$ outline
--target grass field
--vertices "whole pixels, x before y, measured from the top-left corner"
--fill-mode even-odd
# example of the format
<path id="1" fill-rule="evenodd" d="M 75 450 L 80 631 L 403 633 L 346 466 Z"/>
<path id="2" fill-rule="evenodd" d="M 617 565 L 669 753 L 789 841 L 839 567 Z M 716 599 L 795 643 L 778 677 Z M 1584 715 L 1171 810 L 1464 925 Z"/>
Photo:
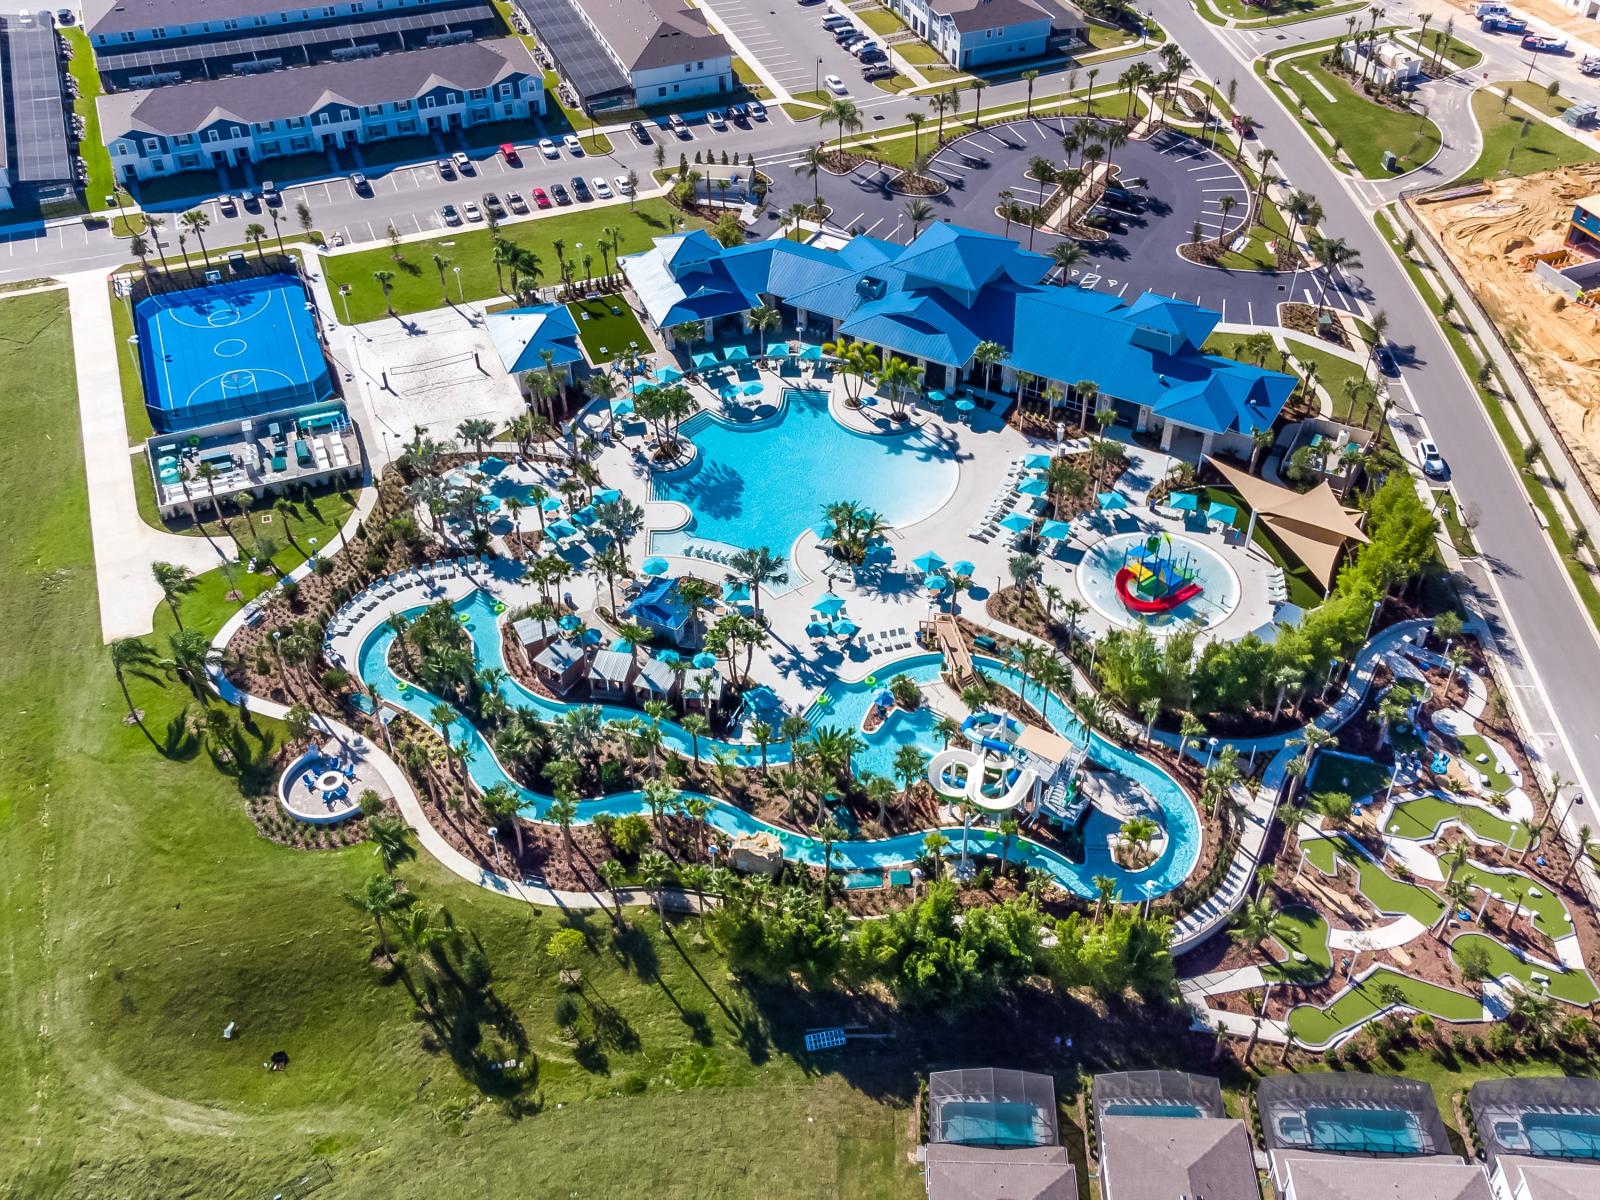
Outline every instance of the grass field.
<path id="1" fill-rule="evenodd" d="M 1499 767 L 1499 761 L 1484 738 L 1477 733 L 1466 733 L 1456 737 L 1466 761 L 1463 765 L 1469 770 L 1487 775 L 1489 779 L 1489 789 L 1498 794 L 1506 794 L 1514 785 L 1514 781 Z M 1477 761 L 1481 755 L 1486 761 Z"/>
<path id="2" fill-rule="evenodd" d="M 1430 62 L 1439 52 L 1441 45 L 1445 46 L 1441 61 L 1454 65 L 1458 70 L 1475 66 L 1482 61 L 1483 54 L 1474 47 L 1451 36 L 1446 43 L 1446 34 L 1442 28 L 1430 28 L 1422 39 L 1412 38 L 1426 51 L 1426 60 Z"/>
<path id="3" fill-rule="evenodd" d="M 1314 983 L 1326 978 L 1332 969 L 1332 957 L 1329 945 L 1329 927 L 1327 921 L 1312 908 L 1292 904 L 1279 911 L 1274 920 L 1274 940 L 1279 948 L 1279 964 L 1262 966 L 1263 977 L 1294 983 Z M 1296 962 L 1293 957 L 1297 953 L 1305 955 L 1306 962 Z"/>
<path id="4" fill-rule="evenodd" d="M 325 259 L 330 286 L 349 283 L 353 290 L 348 298 L 351 321 L 362 323 L 384 315 L 383 292 L 372 276 L 383 269 L 394 273 L 392 300 L 396 312 L 401 315 L 440 307 L 440 286 L 431 255 L 440 253 L 461 269 L 461 287 L 468 302 L 504 295 L 497 283 L 489 231 L 475 228 L 401 246 L 402 262 L 396 264 L 387 245 Z M 613 226 L 622 233 L 621 250 L 626 253 L 647 249 L 651 239 L 671 232 L 673 216 L 696 228 L 700 223 L 657 197 L 639 201 L 633 213 L 625 202 L 563 211 L 555 216 L 502 225 L 499 235 L 531 250 L 541 259 L 541 284 L 560 278 L 553 242 L 561 238 L 568 261 L 580 263 L 583 253 L 591 253 L 596 274 L 603 266 L 596 244 L 605 229 Z M 337 318 L 344 320 L 343 306 L 335 305 Z"/>
<path id="5" fill-rule="evenodd" d="M 1502 100 L 1485 89 L 1474 93 L 1472 101 L 1473 112 L 1484 138 L 1483 149 L 1479 158 L 1465 174 L 1466 178 L 1490 178 L 1505 175 L 1524 176 L 1596 159 L 1595 153 L 1584 145 L 1532 117 L 1508 108 L 1502 111 Z"/>
<path id="6" fill-rule="evenodd" d="M 1374 103 L 1355 90 L 1343 77 L 1323 67 L 1314 55 L 1282 63 L 1278 74 L 1320 125 L 1338 142 L 1359 173 L 1370 178 L 1387 178 L 1397 174 L 1383 168 L 1382 155 L 1387 149 L 1397 154 L 1402 172 L 1425 164 L 1440 146 L 1440 131 L 1423 113 L 1406 113 Z"/>
<path id="7" fill-rule="evenodd" d="M 1402 837 L 1423 840 L 1432 839 L 1445 822 L 1455 820 L 1470 829 L 1481 839 L 1497 842 L 1514 850 L 1520 850 L 1527 844 L 1527 835 L 1518 825 L 1477 805 L 1453 802 L 1440 796 L 1423 796 L 1397 804 L 1388 822 L 1388 831 Z"/>
<path id="8" fill-rule="evenodd" d="M 1508 911 L 1520 900 L 1522 912 L 1530 916 L 1535 927 L 1548 938 L 1554 939 L 1565 936 L 1572 931 L 1572 925 L 1562 900 L 1546 886 L 1542 887 L 1526 875 L 1491 872 L 1469 863 L 1458 871 L 1457 878 L 1476 887 L 1501 894 Z"/>
<path id="9" fill-rule="evenodd" d="M 1489 958 L 1490 969 L 1496 976 L 1511 975 L 1530 987 L 1535 985 L 1532 975 L 1536 972 L 1548 977 L 1548 993 L 1554 997 L 1575 1005 L 1591 1005 L 1600 1000 L 1600 990 L 1586 972 L 1574 970 L 1552 972 L 1540 969 L 1516 956 L 1498 940 L 1480 933 L 1470 932 L 1459 935 L 1451 944 L 1452 958 L 1459 964 L 1460 951 L 1468 945 L 1477 944 L 1483 947 Z"/>
<path id="10" fill-rule="evenodd" d="M 1388 1005 L 1380 994 L 1386 983 L 1398 987 L 1407 1005 L 1443 1021 L 1470 1022 L 1482 1019 L 1482 1006 L 1477 997 L 1415 978 L 1383 966 L 1324 1008 L 1304 1004 L 1291 1010 L 1288 1019 L 1289 1028 L 1295 1037 L 1312 1046 L 1321 1046 L 1340 1032 L 1362 1022 Z"/>
<path id="11" fill-rule="evenodd" d="M 1516 99 L 1531 106 L 1552 117 L 1560 118 L 1576 101 L 1558 92 L 1555 96 L 1551 96 L 1546 85 L 1525 80 L 1517 80 L 1508 82 L 1502 81 L 1492 85 L 1495 90 L 1499 91 L 1509 87 Z"/>
<path id="12" fill-rule="evenodd" d="M 643 351 L 649 350 L 650 342 L 637 318 L 627 304 L 617 299 L 575 301 L 567 306 L 578 327 L 580 340 L 591 361 L 597 365 L 613 361 L 629 347 L 631 341 Z"/>
<path id="13" fill-rule="evenodd" d="M 896 15 L 885 7 L 868 8 L 854 15 L 868 28 L 879 35 L 889 35 L 907 28 L 904 22 Z"/>
<path id="14" fill-rule="evenodd" d="M 1394 878 L 1342 837 L 1316 839 L 1303 843 L 1306 860 L 1326 875 L 1334 876 L 1337 867 L 1353 867 L 1358 875 L 1358 888 L 1380 913 L 1393 915 L 1408 914 L 1429 927 L 1444 913 L 1444 903 L 1430 889 Z"/>
<path id="15" fill-rule="evenodd" d="M 87 34 L 78 26 L 58 28 L 58 32 L 66 39 L 74 52 L 68 68 L 77 85 L 78 93 L 71 110 L 84 119 L 84 131 L 79 150 L 87 165 L 88 179 L 85 189 L 85 202 L 92 212 L 116 207 L 106 203 L 106 197 L 115 191 L 114 176 L 108 149 L 102 138 L 96 100 L 102 92 Z"/>
<path id="16" fill-rule="evenodd" d="M 1307 781 L 1306 789 L 1313 794 L 1333 792 L 1343 792 L 1358 800 L 1385 789 L 1388 785 L 1392 769 L 1371 759 L 1347 757 L 1343 754 L 1324 753 L 1318 756 L 1313 777 Z"/>

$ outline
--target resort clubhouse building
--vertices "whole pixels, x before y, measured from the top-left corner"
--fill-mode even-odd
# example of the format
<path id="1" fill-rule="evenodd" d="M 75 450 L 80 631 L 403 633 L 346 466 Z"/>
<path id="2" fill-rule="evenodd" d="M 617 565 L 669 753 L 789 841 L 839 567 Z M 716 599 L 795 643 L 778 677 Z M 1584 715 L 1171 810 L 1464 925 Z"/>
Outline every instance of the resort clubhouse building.
<path id="1" fill-rule="evenodd" d="M 998 236 L 939 222 L 905 245 L 858 235 L 834 251 L 778 238 L 725 249 L 704 230 L 659 237 L 650 250 L 621 258 L 621 265 L 651 323 L 670 337 L 674 329 L 695 321 L 711 339 L 722 321 L 740 321 L 754 307 L 774 306 L 801 338 L 860 341 L 922 367 L 926 389 L 970 388 L 1002 411 L 1012 401 L 1052 405 L 1063 425 L 1090 426 L 1100 409 L 1111 408 L 1118 424 L 1158 441 L 1162 450 L 1194 462 L 1204 454 L 1249 458 L 1255 431 L 1270 429 L 1296 384 L 1292 376 L 1209 354 L 1201 349 L 1221 314 L 1188 302 L 1147 292 L 1130 304 L 1100 292 L 1043 284 L 1051 261 Z M 996 369 L 974 357 L 985 343 L 998 344 L 1006 353 Z M 1087 396 L 1076 386 L 1086 381 L 1096 385 Z"/>

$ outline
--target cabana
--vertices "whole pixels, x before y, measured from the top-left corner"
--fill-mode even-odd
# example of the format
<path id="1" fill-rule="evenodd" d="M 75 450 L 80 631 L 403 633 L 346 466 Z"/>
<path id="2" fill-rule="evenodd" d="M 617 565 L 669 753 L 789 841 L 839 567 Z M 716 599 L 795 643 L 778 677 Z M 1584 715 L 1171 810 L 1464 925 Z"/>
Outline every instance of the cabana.
<path id="1" fill-rule="evenodd" d="M 1357 514 L 1341 506 L 1325 479 L 1305 494 L 1276 485 L 1215 459 L 1209 460 L 1251 512 L 1244 538 L 1247 544 L 1253 537 L 1257 521 L 1261 521 L 1295 558 L 1306 566 L 1324 589 L 1331 586 L 1342 549 L 1349 542 L 1367 543 L 1368 539 L 1354 519 Z"/>

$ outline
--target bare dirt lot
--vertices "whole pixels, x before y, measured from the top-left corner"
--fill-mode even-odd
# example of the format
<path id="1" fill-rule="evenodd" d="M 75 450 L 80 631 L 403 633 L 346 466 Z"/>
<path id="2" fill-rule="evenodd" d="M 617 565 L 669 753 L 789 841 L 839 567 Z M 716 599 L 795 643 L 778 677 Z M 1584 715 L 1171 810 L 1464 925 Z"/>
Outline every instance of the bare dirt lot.
<path id="1" fill-rule="evenodd" d="M 1462 277 L 1470 281 L 1481 304 L 1497 322 L 1539 394 L 1545 408 L 1591 485 L 1600 490 L 1600 321 L 1592 310 L 1566 304 L 1518 263 L 1530 250 L 1556 248 L 1566 232 L 1575 199 L 1600 193 L 1600 162 L 1520 178 L 1493 181 L 1491 197 L 1476 197 L 1457 204 L 1418 205 L 1415 209 L 1452 257 Z"/>

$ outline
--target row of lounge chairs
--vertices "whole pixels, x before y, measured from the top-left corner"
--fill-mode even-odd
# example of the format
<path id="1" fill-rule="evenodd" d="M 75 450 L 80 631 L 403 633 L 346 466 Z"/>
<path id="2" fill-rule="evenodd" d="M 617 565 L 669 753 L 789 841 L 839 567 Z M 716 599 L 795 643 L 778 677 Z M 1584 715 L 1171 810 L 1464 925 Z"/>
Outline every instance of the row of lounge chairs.
<path id="1" fill-rule="evenodd" d="M 486 583 L 493 574 L 490 566 L 475 559 L 462 557 L 453 559 L 441 560 L 387 577 L 350 600 L 336 612 L 326 628 L 325 651 L 332 661 L 332 639 L 352 632 L 363 618 L 378 608 L 385 601 L 404 591 L 419 587 L 429 590 L 437 590 L 437 583 L 463 576 L 480 583 Z"/>
<path id="2" fill-rule="evenodd" d="M 895 651 L 911 648 L 915 643 L 915 636 L 909 633 L 904 626 L 889 629 L 872 631 L 862 636 L 861 643 L 864 649 L 874 653 Z"/>

